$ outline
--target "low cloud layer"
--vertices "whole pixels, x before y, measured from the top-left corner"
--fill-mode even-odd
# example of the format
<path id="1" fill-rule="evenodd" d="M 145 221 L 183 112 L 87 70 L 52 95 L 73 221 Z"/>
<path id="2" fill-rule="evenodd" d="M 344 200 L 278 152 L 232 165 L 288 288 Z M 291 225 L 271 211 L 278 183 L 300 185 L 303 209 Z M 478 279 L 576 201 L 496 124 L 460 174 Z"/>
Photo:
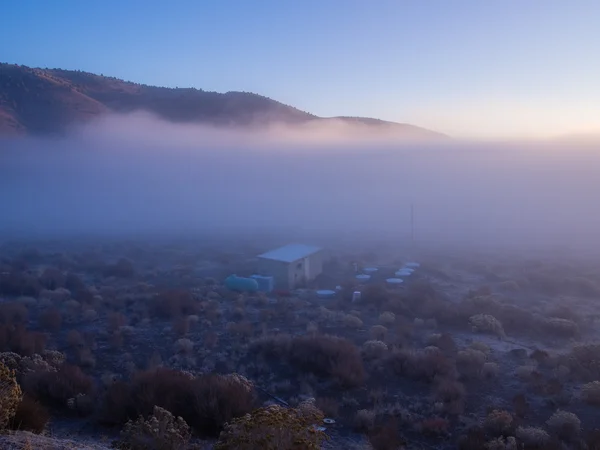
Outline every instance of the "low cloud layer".
<path id="1" fill-rule="evenodd" d="M 400 143 L 366 134 L 351 134 L 336 127 L 319 129 L 277 127 L 265 132 L 236 132 L 168 124 L 148 116 L 117 116 L 74 132 L 65 139 L 20 139 L 0 142 L 0 233 L 5 236 L 48 236 L 52 235 L 178 233 L 213 231 L 249 233 L 256 231 L 278 233 L 307 232 L 407 238 L 410 230 L 410 205 L 414 203 L 417 238 L 422 242 L 507 247 L 547 247 L 570 246 L 592 250 L 597 249 L 600 236 L 600 209 L 596 198 L 600 190 L 600 151 L 587 147 L 530 143 L 484 144 L 451 141 L 443 143 Z"/>

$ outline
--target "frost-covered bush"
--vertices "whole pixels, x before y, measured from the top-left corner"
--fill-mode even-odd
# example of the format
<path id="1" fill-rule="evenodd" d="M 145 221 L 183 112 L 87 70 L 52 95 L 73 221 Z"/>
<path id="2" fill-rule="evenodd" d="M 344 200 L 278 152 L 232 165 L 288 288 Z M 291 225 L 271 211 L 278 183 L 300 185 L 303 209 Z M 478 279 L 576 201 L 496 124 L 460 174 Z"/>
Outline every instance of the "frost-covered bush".
<path id="1" fill-rule="evenodd" d="M 226 425 L 214 447 L 215 450 L 252 450 L 259 448 L 266 450 L 317 450 L 321 448 L 321 443 L 327 439 L 327 435 L 315 427 L 323 421 L 323 414 L 315 408 L 300 407 L 296 408 L 285 408 L 278 405 L 271 405 L 234 420 Z"/>
<path id="2" fill-rule="evenodd" d="M 384 325 L 392 325 L 395 321 L 396 318 L 394 313 L 389 311 L 388 311 L 381 313 L 379 317 L 379 321 Z"/>
<path id="3" fill-rule="evenodd" d="M 0 430 L 5 428 L 16 413 L 17 408 L 21 401 L 22 397 L 22 393 L 15 377 L 15 372 L 4 365 L 5 364 L 0 363 Z"/>
<path id="4" fill-rule="evenodd" d="M 546 421 L 548 428 L 558 436 L 564 439 L 572 439 L 579 435 L 581 431 L 581 420 L 574 414 L 566 411 L 558 410 Z"/>
<path id="5" fill-rule="evenodd" d="M 542 448 L 550 442 L 550 435 L 544 430 L 540 428 L 536 427 L 519 427 L 516 429 L 515 436 L 526 446 L 540 448 Z"/>
<path id="6" fill-rule="evenodd" d="M 493 316 L 488 314 L 477 314 L 469 318 L 469 322 L 474 332 L 492 333 L 497 336 L 502 338 L 506 336 L 502 325 L 500 321 Z"/>
<path id="7" fill-rule="evenodd" d="M 507 437 L 508 438 L 500 437 L 496 438 L 488 442 L 485 446 L 486 450 L 518 450 L 518 446 L 515 438 L 511 436 Z"/>
<path id="8" fill-rule="evenodd" d="M 505 435 L 509 431 L 511 427 L 513 422 L 513 418 L 511 414 L 507 411 L 503 410 L 494 410 L 488 414 L 484 421 L 484 427 L 487 433 L 494 436 Z"/>
<path id="9" fill-rule="evenodd" d="M 121 448 L 131 450 L 181 450 L 185 449 L 191 436 L 190 428 L 184 420 L 180 417 L 175 418 L 170 412 L 155 405 L 153 413 L 147 420 L 140 416 L 136 421 L 129 421 L 125 426 L 121 433 Z"/>
<path id="10" fill-rule="evenodd" d="M 600 406 L 600 381 L 594 381 L 589 383 L 585 384 L 581 387 L 581 396 L 582 400 L 589 404 L 594 405 Z"/>
<path id="11" fill-rule="evenodd" d="M 543 327 L 548 333 L 565 337 L 574 337 L 579 336 L 580 330 L 578 324 L 571 320 L 566 319 L 562 318 L 556 318 L 554 317 L 543 320 L 542 325 Z"/>
<path id="12" fill-rule="evenodd" d="M 496 378 L 500 372 L 500 368 L 498 364 L 494 362 L 486 362 L 483 366 L 481 372 L 482 376 L 485 378 Z"/>
<path id="13" fill-rule="evenodd" d="M 477 377 L 482 373 L 483 367 L 486 361 L 486 355 L 480 351 L 470 348 L 458 352 L 456 359 L 456 367 L 461 374 L 468 377 Z"/>
<path id="14" fill-rule="evenodd" d="M 388 332 L 388 330 L 385 326 L 381 325 L 373 325 L 375 326 L 371 327 L 370 332 L 372 339 L 380 341 L 384 340 Z"/>
<path id="15" fill-rule="evenodd" d="M 349 315 L 344 316 L 343 322 L 346 327 L 357 329 L 362 327 L 363 323 L 361 319 L 353 315 L 347 314 Z"/>
<path id="16" fill-rule="evenodd" d="M 378 358 L 386 354 L 388 349 L 387 345 L 383 342 L 378 340 L 370 340 L 365 342 L 362 346 L 361 351 L 364 357 L 369 359 L 373 359 Z"/>

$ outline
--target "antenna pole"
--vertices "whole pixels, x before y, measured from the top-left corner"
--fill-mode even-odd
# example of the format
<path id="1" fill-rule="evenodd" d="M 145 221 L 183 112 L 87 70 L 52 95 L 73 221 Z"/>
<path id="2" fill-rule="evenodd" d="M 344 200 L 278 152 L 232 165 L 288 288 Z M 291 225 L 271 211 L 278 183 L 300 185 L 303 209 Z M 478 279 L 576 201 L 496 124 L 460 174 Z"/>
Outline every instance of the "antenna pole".
<path id="1" fill-rule="evenodd" d="M 415 243 L 414 242 L 414 204 L 411 203 L 410 215 L 411 227 L 411 242 Z"/>

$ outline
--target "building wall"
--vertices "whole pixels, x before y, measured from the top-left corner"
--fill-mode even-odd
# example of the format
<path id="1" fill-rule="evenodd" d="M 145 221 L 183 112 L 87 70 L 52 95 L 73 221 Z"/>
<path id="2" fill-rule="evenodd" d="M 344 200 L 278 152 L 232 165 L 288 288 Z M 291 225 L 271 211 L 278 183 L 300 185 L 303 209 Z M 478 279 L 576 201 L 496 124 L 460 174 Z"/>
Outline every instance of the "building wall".
<path id="1" fill-rule="evenodd" d="M 274 285 L 275 289 L 289 289 L 289 276 L 288 263 L 278 261 L 259 258 L 257 266 L 258 268 L 257 272 L 261 275 L 269 275 L 274 277 Z"/>
<path id="2" fill-rule="evenodd" d="M 258 265 L 258 273 L 262 275 L 270 275 L 274 276 L 276 289 L 293 289 L 308 281 L 312 280 L 322 273 L 323 263 L 323 256 L 322 252 L 317 252 L 305 258 L 289 263 L 259 258 Z"/>
<path id="3" fill-rule="evenodd" d="M 322 252 L 317 252 L 303 259 L 290 263 L 288 270 L 288 284 L 291 288 L 300 286 L 308 281 L 312 280 L 322 273 L 323 259 Z"/>

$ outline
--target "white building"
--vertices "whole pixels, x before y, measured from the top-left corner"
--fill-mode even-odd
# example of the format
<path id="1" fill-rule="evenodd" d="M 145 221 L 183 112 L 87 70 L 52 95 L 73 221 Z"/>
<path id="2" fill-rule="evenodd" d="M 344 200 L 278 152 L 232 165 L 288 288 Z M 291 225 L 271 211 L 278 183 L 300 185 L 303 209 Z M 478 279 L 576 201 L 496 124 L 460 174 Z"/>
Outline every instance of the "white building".
<path id="1" fill-rule="evenodd" d="M 258 256 L 259 261 L 258 266 L 258 272 L 263 275 L 270 275 L 274 277 L 275 281 L 275 287 L 279 289 L 294 289 L 313 279 L 322 273 L 323 263 L 323 253 L 321 248 L 314 246 L 299 244 L 291 244 L 269 251 Z"/>

